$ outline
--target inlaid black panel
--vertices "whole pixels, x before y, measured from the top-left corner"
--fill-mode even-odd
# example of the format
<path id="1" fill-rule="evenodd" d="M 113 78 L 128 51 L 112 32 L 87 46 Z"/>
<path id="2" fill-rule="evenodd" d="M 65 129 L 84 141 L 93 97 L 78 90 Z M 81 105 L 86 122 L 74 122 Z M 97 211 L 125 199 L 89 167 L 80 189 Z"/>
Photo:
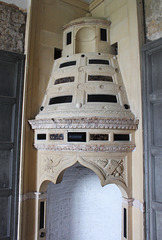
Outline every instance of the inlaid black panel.
<path id="1" fill-rule="evenodd" d="M 115 95 L 98 94 L 91 94 L 93 95 L 88 95 L 88 97 L 87 101 L 90 102 L 106 102 L 117 103 L 117 99 Z"/>
<path id="2" fill-rule="evenodd" d="M 0 141 L 11 141 L 12 139 L 14 124 L 14 116 L 15 110 L 14 112 L 15 107 L 13 105 L 9 104 L 0 104 Z"/>
<path id="3" fill-rule="evenodd" d="M 56 59 L 61 58 L 62 52 L 62 50 L 57 48 L 54 48 L 54 59 Z"/>
<path id="4" fill-rule="evenodd" d="M 123 216 L 124 214 L 123 219 L 124 223 L 123 224 L 123 234 L 124 238 L 127 238 L 127 209 L 126 208 L 122 209 L 124 210 Z"/>
<path id="5" fill-rule="evenodd" d="M 46 134 L 37 134 L 37 140 L 46 140 Z"/>
<path id="6" fill-rule="evenodd" d="M 16 72 L 18 64 L 14 62 L 8 62 L 8 64 L 6 64 L 6 62 L 2 60 L 0 60 L 0 95 L 3 96 L 10 96 L 14 97 L 15 96 L 17 81 L 17 74 Z"/>
<path id="7" fill-rule="evenodd" d="M 0 150 L 0 189 L 5 189 L 11 187 L 12 177 L 11 173 L 12 171 L 12 152 L 9 150 Z"/>
<path id="8" fill-rule="evenodd" d="M 72 75 L 71 77 L 67 77 L 56 79 L 54 84 L 56 85 L 59 84 L 65 83 L 74 82 L 74 78 Z"/>
<path id="9" fill-rule="evenodd" d="M 68 61 L 70 62 L 65 62 L 61 64 L 60 64 L 59 68 L 62 68 L 76 65 L 76 61 Z"/>
<path id="10" fill-rule="evenodd" d="M 109 65 L 109 61 L 108 60 L 96 59 L 90 59 L 89 62 L 89 64 L 96 64 Z"/>
<path id="11" fill-rule="evenodd" d="M 114 141 L 129 141 L 130 139 L 130 138 L 129 134 L 114 134 Z"/>
<path id="12" fill-rule="evenodd" d="M 64 140 L 64 134 L 50 134 L 50 140 Z"/>
<path id="13" fill-rule="evenodd" d="M 68 132 L 68 142 L 86 142 L 86 132 Z"/>
<path id="14" fill-rule="evenodd" d="M 43 201 L 41 202 L 40 203 L 40 229 L 45 227 L 44 224 L 44 212 L 45 210 L 44 205 L 44 201 Z"/>
<path id="15" fill-rule="evenodd" d="M 72 38 L 72 32 L 68 32 L 67 34 L 66 43 L 67 45 L 71 44 Z"/>
<path id="16" fill-rule="evenodd" d="M 88 77 L 88 81 L 102 81 L 109 82 L 113 82 L 113 78 L 110 76 L 96 75 L 89 75 Z"/>
<path id="17" fill-rule="evenodd" d="M 90 134 L 90 140 L 97 141 L 107 141 L 109 139 L 109 135 L 107 134 Z"/>
<path id="18" fill-rule="evenodd" d="M 49 102 L 49 105 L 55 104 L 70 103 L 72 102 L 72 96 L 70 95 L 66 95 L 68 96 L 62 96 L 51 98 Z"/>
<path id="19" fill-rule="evenodd" d="M 100 31 L 100 35 L 101 41 L 107 41 L 107 29 L 102 29 L 101 27 Z"/>
<path id="20" fill-rule="evenodd" d="M 11 218 L 10 214 L 11 204 L 11 198 L 9 197 L 0 197 L 0 239 L 4 239 L 6 237 L 10 237 L 10 224 Z"/>

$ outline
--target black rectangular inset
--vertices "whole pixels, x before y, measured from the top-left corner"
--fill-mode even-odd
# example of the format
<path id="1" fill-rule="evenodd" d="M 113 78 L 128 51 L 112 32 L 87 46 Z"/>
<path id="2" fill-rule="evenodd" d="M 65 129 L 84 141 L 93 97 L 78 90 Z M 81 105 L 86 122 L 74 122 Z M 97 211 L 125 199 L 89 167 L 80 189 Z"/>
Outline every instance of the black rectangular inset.
<path id="1" fill-rule="evenodd" d="M 71 44 L 72 34 L 72 32 L 68 32 L 66 38 L 66 43 L 67 45 Z"/>
<path id="2" fill-rule="evenodd" d="M 58 104 L 67 103 L 71 103 L 72 101 L 72 96 L 70 95 L 66 95 L 68 96 L 62 96 L 51 98 L 49 102 L 49 105 Z"/>
<path id="3" fill-rule="evenodd" d="M 74 82 L 74 77 L 63 77 L 65 78 L 60 78 L 54 81 L 56 82 L 54 83 L 55 85 L 64 83 L 73 82 Z"/>
<path id="4" fill-rule="evenodd" d="M 101 41 L 107 41 L 107 29 L 102 29 L 101 27 L 100 31 L 100 35 Z"/>
<path id="5" fill-rule="evenodd" d="M 50 134 L 50 140 L 64 140 L 64 134 Z"/>
<path id="6" fill-rule="evenodd" d="M 102 81 L 109 82 L 113 82 L 113 78 L 110 76 L 96 75 L 89 75 L 88 77 L 88 81 Z"/>
<path id="7" fill-rule="evenodd" d="M 89 64 L 96 64 L 109 65 L 109 61 L 108 60 L 98 59 L 90 59 L 89 62 Z"/>
<path id="8" fill-rule="evenodd" d="M 117 99 L 115 95 L 111 95 L 99 94 L 94 94 L 92 95 L 88 95 L 88 97 L 87 101 L 90 102 L 106 102 L 117 103 Z"/>
<path id="9" fill-rule="evenodd" d="M 107 134 L 90 134 L 90 140 L 95 141 L 107 141 L 109 139 L 109 135 Z"/>
<path id="10" fill-rule="evenodd" d="M 113 44 L 110 46 L 114 48 L 114 54 L 117 55 L 118 55 L 118 43 L 117 42 Z"/>
<path id="11" fill-rule="evenodd" d="M 56 59 L 61 58 L 62 52 L 62 50 L 57 48 L 54 48 L 54 59 Z"/>
<path id="12" fill-rule="evenodd" d="M 46 140 L 46 134 L 37 134 L 37 140 Z"/>
<path id="13" fill-rule="evenodd" d="M 68 142 L 86 142 L 86 132 L 68 132 Z"/>
<path id="14" fill-rule="evenodd" d="M 123 221 L 124 219 L 123 226 L 123 234 L 124 238 L 127 238 L 127 211 L 125 207 L 124 209 L 124 216 Z"/>
<path id="15" fill-rule="evenodd" d="M 41 202 L 40 203 L 40 229 L 44 228 L 44 201 L 43 201 Z"/>
<path id="16" fill-rule="evenodd" d="M 130 141 L 130 137 L 129 134 L 114 134 L 114 141 Z"/>
<path id="17" fill-rule="evenodd" d="M 76 61 L 71 61 L 69 62 L 65 62 L 61 64 L 60 64 L 59 68 L 64 68 L 65 67 L 72 66 L 76 65 Z"/>

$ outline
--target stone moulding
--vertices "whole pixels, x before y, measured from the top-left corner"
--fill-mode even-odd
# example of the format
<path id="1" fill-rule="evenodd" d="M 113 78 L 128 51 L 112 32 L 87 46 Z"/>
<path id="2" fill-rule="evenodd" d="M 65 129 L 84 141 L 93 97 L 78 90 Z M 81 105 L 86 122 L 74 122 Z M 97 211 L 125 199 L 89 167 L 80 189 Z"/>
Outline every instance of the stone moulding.
<path id="1" fill-rule="evenodd" d="M 126 144 L 118 145 L 97 145 L 73 144 L 61 144 L 63 145 L 55 144 L 45 144 L 39 143 L 41 144 L 34 144 L 35 148 L 38 150 L 44 150 L 61 151 L 65 151 L 82 152 L 131 152 L 135 149 L 135 145 L 134 144 L 124 145 Z"/>
<path id="2" fill-rule="evenodd" d="M 86 19 L 83 18 L 75 20 L 67 24 L 63 27 L 63 30 L 65 30 L 70 27 L 75 26 L 82 26 L 83 24 L 88 25 L 94 25 L 99 24 L 104 25 L 102 24 L 106 25 L 110 25 L 111 23 L 110 21 L 103 19 L 95 19 L 94 17 L 94 20 L 91 16 L 91 18 L 87 19 L 89 18 L 84 18 Z"/>
<path id="3" fill-rule="evenodd" d="M 32 129 L 112 129 L 131 130 L 136 130 L 138 127 L 138 120 L 127 119 L 123 119 L 101 118 L 62 118 L 56 119 L 52 118 L 54 119 L 41 119 L 29 120 L 30 125 L 31 123 Z"/>

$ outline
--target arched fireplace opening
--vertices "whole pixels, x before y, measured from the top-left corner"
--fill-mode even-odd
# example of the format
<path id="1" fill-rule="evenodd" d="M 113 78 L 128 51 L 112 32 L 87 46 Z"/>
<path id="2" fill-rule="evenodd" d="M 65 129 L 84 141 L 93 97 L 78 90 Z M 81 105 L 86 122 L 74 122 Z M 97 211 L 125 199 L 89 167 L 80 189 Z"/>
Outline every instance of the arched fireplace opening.
<path id="1" fill-rule="evenodd" d="M 46 240 L 51 240 L 55 239 L 60 240 L 98 240 L 98 239 L 107 240 L 121 239 L 122 208 L 122 196 L 118 187 L 114 184 L 110 184 L 103 187 L 101 186 L 99 178 L 94 172 L 89 169 L 84 167 L 78 163 L 65 171 L 61 184 L 48 183 L 47 192 L 46 224 Z"/>

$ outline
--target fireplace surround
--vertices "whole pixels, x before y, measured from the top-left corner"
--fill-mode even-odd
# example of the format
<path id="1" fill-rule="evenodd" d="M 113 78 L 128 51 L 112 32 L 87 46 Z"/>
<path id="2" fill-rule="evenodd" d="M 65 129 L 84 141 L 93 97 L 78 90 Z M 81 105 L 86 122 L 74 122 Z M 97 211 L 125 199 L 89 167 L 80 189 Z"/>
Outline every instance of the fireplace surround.
<path id="1" fill-rule="evenodd" d="M 86 17 L 77 19 L 64 26 L 62 57 L 55 60 L 52 72 L 42 105 L 39 113 L 34 120 L 29 121 L 35 133 L 34 145 L 38 152 L 37 156 L 38 160 L 37 169 L 37 193 L 39 191 L 37 209 L 38 213 L 38 239 L 46 239 L 45 221 L 41 220 L 45 218 L 46 198 L 43 194 L 47 189 L 48 182 L 60 183 L 62 179 L 64 171 L 73 165 L 79 163 L 83 166 L 90 169 L 98 175 L 102 186 L 112 183 L 117 185 L 120 189 L 123 197 L 122 213 L 122 240 L 127 239 L 131 239 L 131 206 L 133 205 L 132 190 L 132 152 L 135 148 L 135 131 L 138 126 L 138 122 L 131 110 L 127 97 L 118 61 L 118 57 L 115 53 L 115 49 L 110 44 L 110 22 L 105 19 L 99 18 Z"/>

